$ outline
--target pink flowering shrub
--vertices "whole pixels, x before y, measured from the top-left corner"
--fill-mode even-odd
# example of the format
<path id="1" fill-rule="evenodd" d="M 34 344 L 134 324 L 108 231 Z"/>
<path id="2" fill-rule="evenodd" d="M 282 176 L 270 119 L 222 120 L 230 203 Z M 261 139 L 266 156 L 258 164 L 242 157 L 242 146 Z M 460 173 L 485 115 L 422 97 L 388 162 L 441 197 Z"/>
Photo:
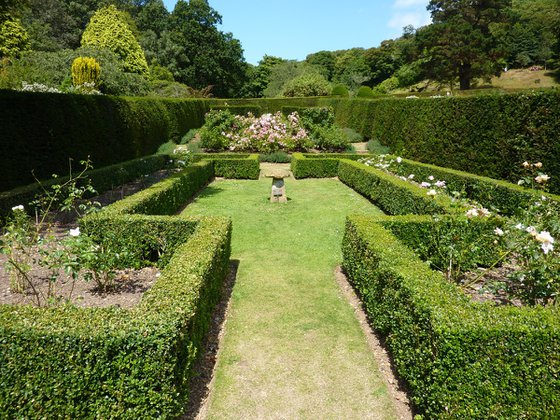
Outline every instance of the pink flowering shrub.
<path id="1" fill-rule="evenodd" d="M 201 144 L 204 149 L 217 151 L 226 150 L 234 152 L 248 152 L 271 153 L 279 151 L 293 151 L 306 150 L 314 145 L 298 114 L 294 112 L 286 117 L 280 112 L 273 114 L 265 114 L 257 118 L 250 113 L 245 116 L 233 115 L 227 111 L 221 110 L 219 111 L 212 111 L 206 115 L 206 122 L 200 131 Z"/>
<path id="2" fill-rule="evenodd" d="M 300 123 L 300 119 L 296 111 L 285 118 L 280 112 L 273 114 L 265 114 L 257 118 L 251 114 L 244 116 L 236 116 L 233 124 L 230 130 L 222 133 L 228 140 L 228 150 L 233 151 L 269 153 L 281 150 L 288 151 L 303 150 L 309 147 L 311 143 L 307 132 Z"/>

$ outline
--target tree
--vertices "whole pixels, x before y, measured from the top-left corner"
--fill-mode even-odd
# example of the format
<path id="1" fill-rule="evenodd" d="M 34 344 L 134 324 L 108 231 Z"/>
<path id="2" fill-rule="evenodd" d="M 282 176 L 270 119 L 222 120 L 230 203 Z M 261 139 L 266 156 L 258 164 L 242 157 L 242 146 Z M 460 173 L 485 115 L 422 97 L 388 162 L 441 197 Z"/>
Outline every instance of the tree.
<path id="1" fill-rule="evenodd" d="M 330 81 L 333 79 L 335 68 L 336 59 L 334 53 L 330 51 L 320 51 L 313 54 L 308 55 L 305 60 L 308 64 L 316 66 L 322 69 L 323 75 Z"/>
<path id="2" fill-rule="evenodd" d="M 496 25 L 507 21 L 511 5 L 511 0 L 431 0 L 427 8 L 431 13 L 433 24 L 418 31 L 417 35 L 421 45 L 425 51 L 425 70 L 428 75 L 435 80 L 443 82 L 450 82 L 458 78 L 461 90 L 470 89 L 473 78 L 480 77 L 486 77 L 500 73 L 502 66 L 499 60 L 504 56 L 504 52 L 500 47 L 500 43 L 493 31 Z"/>
<path id="3" fill-rule="evenodd" d="M 82 36 L 82 46 L 93 46 L 101 48 L 106 48 L 115 53 L 120 57 L 123 62 L 125 71 L 144 75 L 148 75 L 148 66 L 143 51 L 133 33 L 123 17 L 123 15 L 113 4 L 112 5 L 99 9 L 92 17 Z"/>
<path id="4" fill-rule="evenodd" d="M 370 71 L 365 59 L 365 51 L 361 47 L 348 50 L 342 51 L 336 55 L 334 71 L 333 81 L 344 84 L 351 90 L 357 90 L 363 83 L 368 81 L 371 77 Z"/>
<path id="5" fill-rule="evenodd" d="M 264 96 L 264 92 L 270 82 L 273 67 L 286 61 L 279 57 L 265 55 L 259 62 L 257 66 L 248 68 L 248 80 L 243 89 L 243 96 L 257 98 Z"/>
<path id="6" fill-rule="evenodd" d="M 202 89 L 209 85 L 214 85 L 213 93 L 220 97 L 239 96 L 243 85 L 245 81 L 247 66 L 244 59 L 240 42 L 232 37 L 232 33 L 221 33 L 216 26 L 221 23 L 221 17 L 215 10 L 211 8 L 206 0 L 192 0 L 188 3 L 184 0 L 179 0 L 176 5 L 171 17 L 170 27 L 173 34 L 172 37 L 182 49 L 182 59 L 176 63 L 178 68 L 174 71 L 175 79 L 197 89 Z M 167 62 L 161 62 L 161 64 L 168 66 Z"/>
<path id="7" fill-rule="evenodd" d="M 0 58 L 8 57 L 11 58 L 17 58 L 25 51 L 29 49 L 29 38 L 26 30 L 22 25 L 20 20 L 7 15 L 4 19 L 0 20 Z"/>
<path id="8" fill-rule="evenodd" d="M 288 81 L 284 87 L 283 96 L 290 97 L 304 97 L 325 96 L 329 96 L 331 91 L 331 87 L 329 83 L 323 75 L 316 73 L 308 73 Z"/>

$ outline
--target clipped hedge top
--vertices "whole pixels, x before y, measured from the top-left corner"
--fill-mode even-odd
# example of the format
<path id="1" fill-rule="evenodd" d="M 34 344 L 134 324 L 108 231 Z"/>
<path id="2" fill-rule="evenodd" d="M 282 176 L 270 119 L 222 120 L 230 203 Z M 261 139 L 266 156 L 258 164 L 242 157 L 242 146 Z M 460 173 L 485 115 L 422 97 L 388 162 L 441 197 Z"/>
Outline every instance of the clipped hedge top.
<path id="1" fill-rule="evenodd" d="M 146 292 L 138 306 L 129 309 L 117 308 L 79 308 L 70 306 L 60 307 L 37 308 L 30 305 L 23 306 L 13 305 L 0 305 L 0 329 L 8 329 L 25 333 L 40 334 L 44 333 L 54 335 L 61 333 L 74 335 L 78 337 L 103 337 L 108 334 L 121 335 L 158 331 L 163 334 L 163 328 L 173 328 L 176 323 L 186 321 L 177 317 L 177 313 L 193 315 L 197 304 L 197 289 L 201 284 L 204 273 L 201 268 L 207 269 L 211 264 L 214 248 L 224 246 L 221 242 L 231 228 L 231 220 L 223 217 L 181 217 L 185 221 L 198 224 L 195 233 L 176 250 L 170 262 L 150 290 Z M 161 216 L 170 220 L 173 218 Z"/>
<path id="2" fill-rule="evenodd" d="M 344 171 L 345 166 L 353 168 L 372 174 L 376 178 L 385 183 L 393 185 L 399 189 L 405 191 L 411 196 L 420 201 L 428 203 L 427 207 L 432 209 L 436 213 L 443 213 L 458 214 L 464 211 L 464 207 L 455 205 L 450 197 L 446 195 L 440 194 L 432 198 L 427 196 L 427 190 L 402 179 L 373 167 L 367 166 L 361 163 L 345 159 L 342 159 L 339 168 L 339 172 Z"/>
<path id="3" fill-rule="evenodd" d="M 461 292 L 457 286 L 448 282 L 442 274 L 429 268 L 413 251 L 402 243 L 389 231 L 381 226 L 381 219 L 364 216 L 350 216 L 348 220 L 371 248 L 380 256 L 379 261 L 380 269 L 389 271 L 398 277 L 403 293 L 407 293 L 414 300 L 417 307 L 431 314 L 437 320 L 431 326 L 442 333 L 457 331 L 486 329 L 490 335 L 493 329 L 500 330 L 507 329 L 513 332 L 537 333 L 541 331 L 560 333 L 560 310 L 555 307 L 530 307 L 494 306 L 490 303 L 475 302 Z M 401 221 L 414 220 L 421 216 L 401 216 Z"/>

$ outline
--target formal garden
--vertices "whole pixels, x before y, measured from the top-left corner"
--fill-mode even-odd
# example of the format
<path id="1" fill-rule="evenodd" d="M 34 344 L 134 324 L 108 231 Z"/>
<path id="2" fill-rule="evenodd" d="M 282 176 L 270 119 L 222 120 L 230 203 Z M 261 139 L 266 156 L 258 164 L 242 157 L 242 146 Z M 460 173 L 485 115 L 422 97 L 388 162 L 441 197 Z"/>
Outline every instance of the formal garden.
<path id="1" fill-rule="evenodd" d="M 2 235 L 0 246 L 0 413 L 6 418 L 175 418 L 193 415 L 192 401 L 198 398 L 196 415 L 212 418 L 267 417 L 484 418 L 554 418 L 560 416 L 559 255 L 560 219 L 558 127 L 560 98 L 557 92 L 461 98 L 381 99 L 308 98 L 233 100 L 203 99 L 179 100 L 1 91 L 3 140 L 0 166 Z M 397 379 L 388 379 L 355 315 L 361 310 L 386 351 Z M 212 362 L 206 367 L 209 331 L 215 328 L 217 308 L 227 306 Z M 288 200 L 271 203 L 271 178 L 282 177 L 283 187 Z M 343 294 L 344 284 L 350 284 L 360 300 L 352 307 Z M 212 372 L 200 391 L 201 368 Z M 367 142 L 369 150 L 358 153 L 353 145 Z"/>

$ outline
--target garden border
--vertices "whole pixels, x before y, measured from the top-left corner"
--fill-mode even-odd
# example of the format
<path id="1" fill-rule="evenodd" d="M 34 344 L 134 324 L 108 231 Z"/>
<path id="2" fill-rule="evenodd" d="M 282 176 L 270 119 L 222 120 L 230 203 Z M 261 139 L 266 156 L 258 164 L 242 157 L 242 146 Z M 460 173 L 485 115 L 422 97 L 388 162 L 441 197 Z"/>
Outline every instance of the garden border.
<path id="1" fill-rule="evenodd" d="M 457 287 L 446 280 L 442 274 L 431 270 L 415 253 L 383 226 L 399 223 L 399 217 L 374 218 L 363 216 L 348 217 L 343 245 L 344 267 L 350 280 L 359 292 L 373 324 L 385 336 L 399 375 L 409 385 L 413 402 L 421 413 L 431 418 L 488 418 L 493 417 L 522 418 L 559 417 L 560 411 L 557 400 L 560 390 L 560 324 L 558 308 L 535 308 L 493 307 L 489 304 L 476 303 L 460 293 Z M 400 219 L 401 223 L 407 223 L 407 216 Z"/>

